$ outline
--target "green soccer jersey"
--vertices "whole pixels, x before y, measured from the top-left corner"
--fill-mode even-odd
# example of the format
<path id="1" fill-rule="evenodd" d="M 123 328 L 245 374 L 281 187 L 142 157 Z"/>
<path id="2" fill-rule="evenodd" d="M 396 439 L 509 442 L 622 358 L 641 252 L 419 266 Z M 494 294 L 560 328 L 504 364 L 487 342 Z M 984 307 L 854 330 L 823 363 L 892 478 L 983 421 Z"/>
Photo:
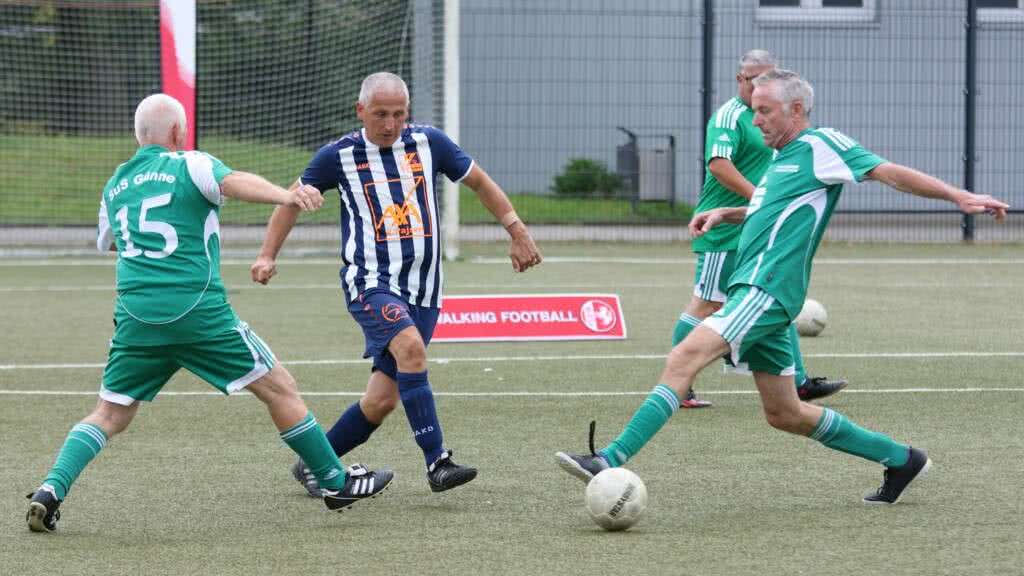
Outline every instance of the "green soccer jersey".
<path id="1" fill-rule="evenodd" d="M 200 341 L 235 317 L 228 303 L 219 270 L 219 208 L 222 202 L 220 182 L 232 171 L 214 157 L 198 151 L 170 152 L 159 145 L 141 147 L 130 160 L 119 166 L 104 188 L 99 214 L 98 248 L 105 251 L 115 245 L 118 255 L 115 341 L 133 345 L 147 346 Z"/>
<path id="2" fill-rule="evenodd" d="M 772 158 L 773 150 L 765 144 L 760 130 L 753 125 L 754 112 L 739 98 L 733 97 L 719 108 L 707 123 L 705 142 L 705 157 L 707 165 L 715 158 L 729 159 L 736 168 L 748 181 L 755 183 L 759 181 Z M 749 201 L 724 186 L 707 170 L 703 187 L 696 209 L 697 213 L 721 207 L 737 207 L 746 205 Z M 696 252 L 718 252 L 735 250 L 739 243 L 740 225 L 722 224 L 693 241 L 692 249 Z"/>
<path id="3" fill-rule="evenodd" d="M 862 181 L 867 173 L 885 161 L 838 131 L 828 128 L 814 128 L 805 130 L 779 151 L 758 184 L 747 210 L 738 249 L 736 269 L 730 281 L 730 288 L 739 285 L 751 285 L 759 287 L 778 301 L 794 319 L 802 308 L 809 282 L 812 259 L 840 195 L 844 184 Z"/>

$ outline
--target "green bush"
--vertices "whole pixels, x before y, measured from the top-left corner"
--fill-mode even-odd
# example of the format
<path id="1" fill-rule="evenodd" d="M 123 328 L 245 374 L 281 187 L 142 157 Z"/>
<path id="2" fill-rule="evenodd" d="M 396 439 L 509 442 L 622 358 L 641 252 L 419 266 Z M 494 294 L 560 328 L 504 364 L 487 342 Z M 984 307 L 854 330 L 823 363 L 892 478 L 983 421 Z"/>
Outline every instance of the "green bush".
<path id="1" fill-rule="evenodd" d="M 555 176 L 552 190 L 558 195 L 580 197 L 612 197 L 622 186 L 622 179 L 616 174 L 609 171 L 603 162 L 584 158 L 571 158 L 561 174 Z"/>

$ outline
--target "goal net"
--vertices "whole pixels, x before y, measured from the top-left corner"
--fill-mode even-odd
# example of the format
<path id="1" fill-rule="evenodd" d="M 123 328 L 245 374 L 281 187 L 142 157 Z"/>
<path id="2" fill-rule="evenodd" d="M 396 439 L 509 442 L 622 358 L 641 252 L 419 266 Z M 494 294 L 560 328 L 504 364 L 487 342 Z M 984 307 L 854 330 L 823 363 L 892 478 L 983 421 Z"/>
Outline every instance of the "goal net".
<path id="1" fill-rule="evenodd" d="M 415 120 L 440 124 L 442 1 L 382 0 L 371 2 L 256 0 L 241 2 L 199 0 L 196 11 L 196 145 L 236 169 L 258 173 L 285 187 L 295 180 L 319 146 L 359 126 L 354 109 L 361 79 L 383 69 L 404 76 L 413 94 Z M 4 64 L 0 72 L 0 235 L 5 246 L 87 247 L 91 244 L 100 190 L 117 165 L 134 154 L 133 111 L 140 99 L 161 90 L 160 6 L 158 1 L 78 1 L 16 1 L 0 4 L 0 50 Z M 227 243 L 235 239 L 258 241 L 273 207 L 229 201 L 220 215 L 223 225 L 240 225 L 236 234 L 225 234 Z M 300 239 L 329 244 L 337 239 L 338 201 L 332 194 L 323 210 L 303 215 L 289 245 Z"/>

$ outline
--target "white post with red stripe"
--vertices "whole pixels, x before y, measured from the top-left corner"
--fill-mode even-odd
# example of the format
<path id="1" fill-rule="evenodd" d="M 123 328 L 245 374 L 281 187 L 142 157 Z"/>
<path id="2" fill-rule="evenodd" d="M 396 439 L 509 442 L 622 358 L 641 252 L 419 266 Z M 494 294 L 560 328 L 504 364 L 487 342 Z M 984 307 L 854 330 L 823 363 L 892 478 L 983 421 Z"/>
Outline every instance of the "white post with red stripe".
<path id="1" fill-rule="evenodd" d="M 161 68 L 162 92 L 176 98 L 185 108 L 188 126 L 186 149 L 195 149 L 196 143 L 195 116 L 196 106 L 196 39 L 197 33 L 196 0 L 160 0 Z"/>

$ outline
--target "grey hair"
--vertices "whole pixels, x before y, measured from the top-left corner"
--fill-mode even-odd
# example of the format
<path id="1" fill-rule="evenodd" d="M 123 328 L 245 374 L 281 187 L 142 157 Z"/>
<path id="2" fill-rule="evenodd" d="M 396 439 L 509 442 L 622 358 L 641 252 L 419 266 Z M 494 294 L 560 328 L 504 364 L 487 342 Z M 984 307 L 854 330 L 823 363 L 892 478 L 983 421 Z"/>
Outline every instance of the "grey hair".
<path id="1" fill-rule="evenodd" d="M 765 66 L 778 67 L 778 62 L 774 55 L 767 50 L 759 49 L 752 49 L 744 54 L 739 61 L 739 69 L 741 72 L 743 68 L 749 66 Z"/>
<path id="2" fill-rule="evenodd" d="M 782 103 L 787 111 L 791 108 L 792 102 L 799 101 L 803 104 L 804 116 L 809 118 L 814 102 L 814 88 L 796 72 L 784 69 L 773 69 L 762 74 L 753 80 L 754 87 L 766 86 L 771 83 L 776 83 L 775 94 Z"/>
<path id="3" fill-rule="evenodd" d="M 371 98 L 376 94 L 381 91 L 399 92 L 404 95 L 406 102 L 410 101 L 408 88 L 403 79 L 397 75 L 387 72 L 378 72 L 368 76 L 362 81 L 358 102 L 365 106 L 369 104 Z"/>
<path id="4" fill-rule="evenodd" d="M 135 111 L 134 120 L 135 136 L 140 145 L 146 145 L 152 143 L 161 143 L 168 133 L 172 126 L 177 125 L 182 132 L 187 130 L 186 112 L 182 104 L 174 98 L 166 94 L 158 93 L 147 97 L 140 102 Z"/>

